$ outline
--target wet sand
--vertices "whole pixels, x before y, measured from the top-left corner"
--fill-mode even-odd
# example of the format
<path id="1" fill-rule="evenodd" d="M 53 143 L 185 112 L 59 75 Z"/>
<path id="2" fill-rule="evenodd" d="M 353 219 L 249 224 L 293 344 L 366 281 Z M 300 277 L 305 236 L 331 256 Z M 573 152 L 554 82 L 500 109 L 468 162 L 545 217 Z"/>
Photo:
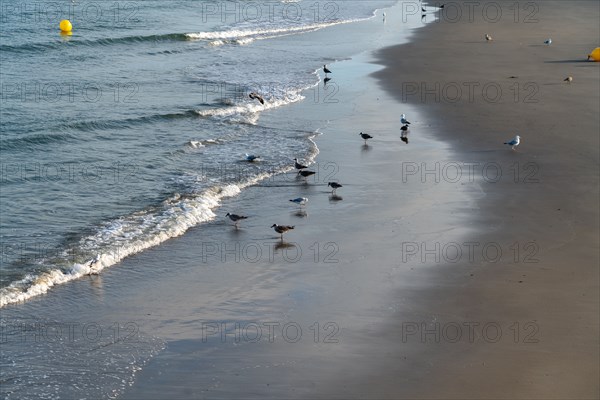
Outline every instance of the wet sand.
<path id="1" fill-rule="evenodd" d="M 384 392 L 423 398 L 598 398 L 599 355 L 598 334 L 599 277 L 598 169 L 600 89 L 598 63 L 585 62 L 587 54 L 598 45 L 599 4 L 595 2 L 537 2 L 533 20 L 525 23 L 523 9 L 518 23 L 514 22 L 510 2 L 482 2 L 471 23 L 466 17 L 451 22 L 451 14 L 417 33 L 413 43 L 383 50 L 378 55 L 387 69 L 377 74 L 380 84 L 404 104 L 419 105 L 438 136 L 460 152 L 458 161 L 490 166 L 503 172 L 503 177 L 493 184 L 496 174 L 480 174 L 484 194 L 471 216 L 477 220 L 478 236 L 471 239 L 483 243 L 498 243 L 514 260 L 495 264 L 478 252 L 474 263 L 457 262 L 450 270 L 440 267 L 436 272 L 436 285 L 419 297 L 424 316 L 441 317 L 442 322 L 499 322 L 505 335 L 513 336 L 513 341 L 490 343 L 482 340 L 459 350 L 442 337 L 441 344 L 416 342 L 426 355 L 427 373 L 412 382 L 417 384 L 406 393 L 391 380 L 375 378 L 370 381 Z M 487 22 L 480 12 L 486 6 L 500 5 L 504 16 L 498 23 Z M 517 133 L 523 140 L 516 152 L 501 147 Z M 549 36 L 554 40 L 550 47 L 542 44 Z M 530 343 L 523 334 L 540 340 Z M 562 81 L 568 76 L 574 77 L 571 84 Z M 483 39 L 487 32 L 494 41 Z M 462 93 L 452 90 L 457 86 L 463 89 Z M 399 322 L 390 329 L 401 329 Z"/>

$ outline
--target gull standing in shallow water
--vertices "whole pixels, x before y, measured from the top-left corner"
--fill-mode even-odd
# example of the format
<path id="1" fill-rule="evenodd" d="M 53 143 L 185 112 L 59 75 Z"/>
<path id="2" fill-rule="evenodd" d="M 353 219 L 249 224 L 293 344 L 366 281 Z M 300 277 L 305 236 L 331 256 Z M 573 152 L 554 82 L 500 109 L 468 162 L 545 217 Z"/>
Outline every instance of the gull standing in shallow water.
<path id="1" fill-rule="evenodd" d="M 240 221 L 248 218 L 247 216 L 243 216 L 235 214 L 228 213 L 227 212 L 226 217 L 230 217 L 228 218 L 233 221 L 236 227 L 237 228 Z"/>
<path id="2" fill-rule="evenodd" d="M 298 171 L 299 170 L 303 169 L 308 168 L 307 166 L 299 163 L 297 159 L 298 158 L 294 158 L 295 163 L 295 167 Z"/>
<path id="3" fill-rule="evenodd" d="M 367 145 L 367 141 L 368 139 L 372 139 L 373 137 L 368 134 L 361 132 L 359 134 L 365 142 L 365 145 Z"/>
<path id="4" fill-rule="evenodd" d="M 512 150 L 515 150 L 516 148 L 520 143 L 520 136 L 518 135 L 517 134 L 514 138 L 507 142 L 504 142 L 504 144 L 509 145 L 511 146 Z"/>
<path id="5" fill-rule="evenodd" d="M 406 118 L 405 114 L 402 114 L 401 117 L 401 123 L 404 125 L 409 125 L 411 124 Z"/>
<path id="6" fill-rule="evenodd" d="M 282 241 L 283 239 L 283 234 L 287 233 L 290 230 L 292 230 L 296 227 L 294 226 L 283 226 L 275 224 L 274 224 L 270 227 L 273 228 L 274 228 L 275 232 L 279 233 L 281 236 Z"/>
<path id="7" fill-rule="evenodd" d="M 337 188 L 340 188 L 344 186 L 336 182 L 328 182 L 328 186 L 333 188 L 332 193 L 333 194 L 335 194 Z"/>
<path id="8" fill-rule="evenodd" d="M 299 205 L 301 206 L 305 205 L 308 201 L 308 198 L 301 197 L 297 197 L 299 198 L 291 199 L 289 201 Z"/>
<path id="9" fill-rule="evenodd" d="M 312 171 L 307 171 L 301 170 L 297 173 L 300 175 L 304 178 L 306 179 L 310 176 L 316 174 L 316 172 Z"/>
<path id="10" fill-rule="evenodd" d="M 324 71 L 326 75 L 330 73 L 332 73 L 326 66 L 325 64 L 323 67 L 323 71 Z"/>

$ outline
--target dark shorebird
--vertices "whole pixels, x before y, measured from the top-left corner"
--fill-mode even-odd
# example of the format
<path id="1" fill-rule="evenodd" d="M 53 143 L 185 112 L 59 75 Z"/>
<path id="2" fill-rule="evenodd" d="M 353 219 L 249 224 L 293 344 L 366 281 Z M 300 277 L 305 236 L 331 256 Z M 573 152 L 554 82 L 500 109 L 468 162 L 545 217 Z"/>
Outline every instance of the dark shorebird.
<path id="1" fill-rule="evenodd" d="M 336 190 L 337 189 L 342 187 L 344 186 L 336 182 L 328 182 L 328 186 L 333 188 L 332 193 L 333 194 L 335 194 Z"/>
<path id="2" fill-rule="evenodd" d="M 400 119 L 402 124 L 406 125 L 410 125 L 411 124 L 406 118 L 405 114 L 401 114 L 401 119 Z"/>
<path id="3" fill-rule="evenodd" d="M 312 171 L 307 171 L 309 170 L 303 171 L 305 170 L 301 170 L 297 173 L 300 175 L 304 178 L 306 179 L 310 176 L 316 174 L 316 172 Z"/>
<path id="4" fill-rule="evenodd" d="M 518 135 L 517 134 L 514 138 L 507 142 L 504 142 L 504 144 L 511 146 L 512 150 L 515 150 L 516 148 L 520 143 L 520 136 Z"/>
<path id="5" fill-rule="evenodd" d="M 308 201 L 308 199 L 303 197 L 297 197 L 299 198 L 291 199 L 289 201 L 299 205 L 301 206 L 305 205 Z"/>
<path id="6" fill-rule="evenodd" d="M 328 84 L 326 83 L 328 82 L 332 79 L 328 77 L 325 77 L 324 80 L 324 85 Z"/>
<path id="7" fill-rule="evenodd" d="M 370 139 L 374 138 L 368 134 L 361 132 L 359 134 L 362 138 L 363 139 L 365 140 L 365 145 L 367 144 L 367 140 Z"/>
<path id="8" fill-rule="evenodd" d="M 250 155 L 246 153 L 245 155 L 246 157 L 246 161 L 252 162 L 256 161 L 260 159 L 260 156 L 252 155 Z"/>
<path id="9" fill-rule="evenodd" d="M 425 8 L 423 7 L 422 6 L 422 11 L 423 13 L 427 12 Z"/>
<path id="10" fill-rule="evenodd" d="M 248 218 L 247 216 L 243 216 L 235 214 L 227 213 L 226 216 L 227 217 L 234 222 L 234 223 L 237 228 L 240 221 Z"/>
<path id="11" fill-rule="evenodd" d="M 401 137 L 401 139 L 404 143 L 408 144 L 408 138 L 407 136 L 403 134 Z"/>
<path id="12" fill-rule="evenodd" d="M 292 230 L 296 227 L 292 226 L 283 226 L 275 224 L 274 224 L 270 227 L 273 228 L 274 228 L 275 232 L 279 233 L 281 236 L 282 241 L 283 239 L 283 234 L 287 233 L 290 230 Z"/>
<path id="13" fill-rule="evenodd" d="M 332 73 L 326 66 L 325 64 L 323 67 L 323 71 L 324 71 L 326 75 L 330 73 Z"/>
<path id="14" fill-rule="evenodd" d="M 409 129 L 409 126 L 407 125 L 403 125 L 400 129 L 403 133 L 407 133 Z"/>
<path id="15" fill-rule="evenodd" d="M 261 104 L 264 104 L 264 100 L 263 97 L 258 94 L 254 92 L 252 92 L 249 94 L 249 98 L 258 100 Z"/>
<path id="16" fill-rule="evenodd" d="M 295 163 L 295 167 L 298 171 L 299 170 L 303 169 L 308 168 L 307 166 L 299 163 L 297 159 L 298 158 L 294 158 Z"/>
<path id="17" fill-rule="evenodd" d="M 443 9 L 445 6 L 445 4 L 443 4 L 438 7 L 441 9 Z"/>

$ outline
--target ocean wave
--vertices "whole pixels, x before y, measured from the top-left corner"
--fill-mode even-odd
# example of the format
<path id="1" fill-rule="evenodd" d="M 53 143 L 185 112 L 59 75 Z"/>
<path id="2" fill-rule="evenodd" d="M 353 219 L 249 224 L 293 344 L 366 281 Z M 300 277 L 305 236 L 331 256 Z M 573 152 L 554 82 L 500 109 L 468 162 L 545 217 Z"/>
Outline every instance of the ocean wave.
<path id="1" fill-rule="evenodd" d="M 235 29 L 223 31 L 213 31 L 190 33 L 184 35 L 191 40 L 207 40 L 211 46 L 217 46 L 227 44 L 238 44 L 243 45 L 248 44 L 256 40 L 261 40 L 290 35 L 295 34 L 312 32 L 321 29 L 337 25 L 362 21 L 363 19 L 349 19 L 345 20 L 339 20 L 327 22 L 310 24 L 295 26 L 266 28 L 254 29 Z"/>
<path id="2" fill-rule="evenodd" d="M 72 260 L 73 251 L 64 250 L 61 267 L 58 260 L 39 260 L 40 266 L 50 267 L 46 272 L 31 273 L 5 287 L 0 289 L 0 307 L 19 302 L 47 293 L 51 288 L 93 273 L 98 273 L 129 256 L 158 245 L 172 238 L 182 235 L 190 228 L 213 219 L 217 216 L 212 210 L 220 205 L 222 199 L 238 195 L 242 189 L 269 177 L 286 171 L 288 167 L 278 170 L 260 173 L 240 183 L 212 187 L 194 195 L 175 194 L 163 201 L 161 205 L 140 211 L 106 222 L 93 234 L 85 236 L 78 241 L 75 253 L 84 255 L 81 260 Z"/>

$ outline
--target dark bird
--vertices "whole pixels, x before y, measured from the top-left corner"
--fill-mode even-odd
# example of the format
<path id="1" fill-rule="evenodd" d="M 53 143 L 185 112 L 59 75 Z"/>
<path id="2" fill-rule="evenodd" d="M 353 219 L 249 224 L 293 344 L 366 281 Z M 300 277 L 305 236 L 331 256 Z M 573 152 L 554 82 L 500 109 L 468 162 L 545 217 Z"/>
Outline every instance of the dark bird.
<path id="1" fill-rule="evenodd" d="M 360 132 L 359 134 L 362 138 L 363 139 L 365 140 L 365 145 L 367 144 L 367 140 L 370 139 L 374 138 L 368 134 Z"/>
<path id="2" fill-rule="evenodd" d="M 298 171 L 299 170 L 303 169 L 308 168 L 307 166 L 299 163 L 297 159 L 298 158 L 294 158 L 295 163 L 295 167 Z"/>
<path id="3" fill-rule="evenodd" d="M 264 104 L 264 101 L 263 97 L 254 92 L 252 92 L 249 94 L 249 98 L 258 100 L 261 104 Z"/>
<path id="4" fill-rule="evenodd" d="M 312 171 L 307 171 L 309 170 L 303 171 L 305 170 L 301 170 L 297 173 L 300 175 L 305 179 L 312 175 L 316 174 L 316 172 Z"/>
<path id="5" fill-rule="evenodd" d="M 408 125 L 404 125 L 399 129 L 404 133 L 408 132 L 409 128 L 409 126 Z"/>
<path id="6" fill-rule="evenodd" d="M 401 135 L 401 139 L 404 143 L 408 144 L 408 137 L 404 135 L 402 137 Z"/>
<path id="7" fill-rule="evenodd" d="M 573 81 L 573 78 L 570 76 L 569 76 L 562 81 L 570 83 Z"/>
<path id="8" fill-rule="evenodd" d="M 260 156 L 255 155 L 251 155 L 246 153 L 245 156 L 246 161 L 253 162 L 259 160 L 260 160 Z"/>
<path id="9" fill-rule="evenodd" d="M 423 7 L 422 6 L 422 11 L 423 13 L 427 12 L 425 8 Z"/>
<path id="10" fill-rule="evenodd" d="M 323 67 L 323 72 L 324 70 L 325 74 L 332 73 L 326 66 L 325 64 Z"/>
<path id="11" fill-rule="evenodd" d="M 325 77 L 324 80 L 324 84 L 325 84 L 331 80 L 331 78 L 327 77 Z"/>
<path id="12" fill-rule="evenodd" d="M 227 217 L 234 222 L 236 227 L 237 227 L 240 221 L 248 218 L 247 216 L 243 216 L 235 214 L 227 213 L 226 216 Z"/>
<path id="13" fill-rule="evenodd" d="M 441 9 L 445 7 L 445 4 L 443 4 L 438 7 Z"/>
<path id="14" fill-rule="evenodd" d="M 281 235 L 281 239 L 283 240 L 283 234 L 287 233 L 290 230 L 292 230 L 296 227 L 294 226 L 282 226 L 275 224 L 274 223 L 271 227 L 272 229 L 273 227 L 275 231 Z"/>
<path id="15" fill-rule="evenodd" d="M 344 186 L 336 182 L 328 182 L 328 186 L 333 188 L 332 193 L 333 194 L 335 194 L 336 190 L 337 189 L 342 187 Z"/>

